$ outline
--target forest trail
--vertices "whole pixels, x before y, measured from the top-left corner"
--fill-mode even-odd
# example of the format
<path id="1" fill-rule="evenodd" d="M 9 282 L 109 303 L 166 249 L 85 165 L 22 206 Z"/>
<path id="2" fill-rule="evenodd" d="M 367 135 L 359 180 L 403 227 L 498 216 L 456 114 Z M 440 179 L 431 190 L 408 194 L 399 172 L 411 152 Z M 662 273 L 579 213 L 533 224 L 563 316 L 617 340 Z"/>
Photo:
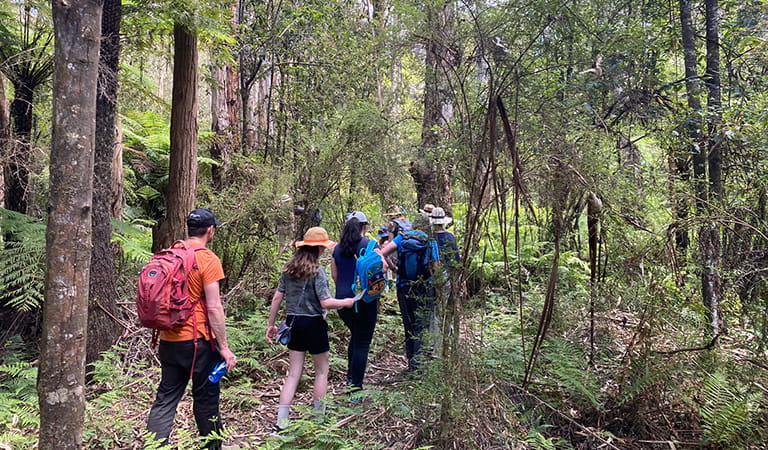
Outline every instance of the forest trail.
<path id="1" fill-rule="evenodd" d="M 288 350 L 282 347 L 264 361 L 264 369 L 270 375 L 257 374 L 251 377 L 242 377 L 251 381 L 246 383 L 242 378 L 234 381 L 224 379 L 222 389 L 221 411 L 228 434 L 224 449 L 256 448 L 267 443 L 273 429 L 280 392 L 288 367 Z M 404 376 L 407 365 L 405 357 L 398 348 L 378 348 L 371 352 L 365 379 L 365 389 L 369 392 L 387 392 L 400 390 L 408 379 Z M 340 426 L 351 421 L 354 417 L 345 406 L 355 405 L 365 409 L 370 403 L 369 398 L 353 404 L 345 394 L 345 373 L 339 366 L 346 363 L 346 350 L 348 331 L 344 328 L 331 331 L 342 339 L 331 345 L 331 358 L 337 360 L 336 366 L 332 363 L 329 378 L 329 394 L 332 398 L 328 414 Z M 171 439 L 173 443 L 176 430 L 182 429 L 197 433 L 193 415 L 193 403 L 189 386 L 178 407 L 174 430 Z M 305 361 L 305 370 L 293 404 L 299 407 L 312 405 L 312 381 L 314 375 L 309 355 Z M 391 437 L 387 448 L 409 448 L 415 433 L 403 433 L 401 422 L 396 426 L 400 434 Z M 147 403 L 144 413 L 136 422 L 135 436 L 141 436 L 150 407 Z M 292 419 L 298 417 L 301 413 L 294 408 L 291 414 Z M 141 449 L 141 442 L 136 442 L 130 449 L 135 450 Z M 157 386 L 155 379 L 153 385 Z"/>

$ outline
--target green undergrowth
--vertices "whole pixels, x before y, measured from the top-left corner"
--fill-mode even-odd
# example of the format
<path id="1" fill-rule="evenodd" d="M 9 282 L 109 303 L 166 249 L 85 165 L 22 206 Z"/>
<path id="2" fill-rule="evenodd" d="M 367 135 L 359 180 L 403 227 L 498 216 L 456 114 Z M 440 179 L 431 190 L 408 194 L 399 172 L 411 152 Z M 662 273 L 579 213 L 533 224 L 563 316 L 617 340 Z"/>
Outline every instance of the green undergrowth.
<path id="1" fill-rule="evenodd" d="M 765 370 L 734 357 L 733 349 L 739 342 L 735 337 L 721 340 L 716 348 L 686 351 L 702 341 L 684 332 L 699 325 L 700 315 L 681 304 L 676 324 L 662 319 L 671 303 L 646 300 L 649 306 L 642 315 L 601 304 L 595 323 L 592 363 L 587 311 L 573 297 L 563 296 L 556 307 L 569 310 L 552 327 L 542 346 L 527 386 L 523 383 L 538 311 L 543 297 L 535 291 L 525 293 L 522 322 L 515 297 L 496 290 L 464 310 L 460 340 L 443 358 L 430 359 L 417 374 L 401 372 L 377 378 L 361 397 L 352 399 L 341 393 L 327 399 L 328 408 L 322 421 L 317 419 L 309 407 L 296 406 L 290 428 L 278 438 L 254 435 L 274 413 L 257 393 L 265 389 L 278 390 L 284 374 L 272 362 L 285 357 L 283 348 L 268 345 L 264 337 L 267 315 L 266 300 L 250 314 L 228 325 L 230 346 L 238 356 L 238 366 L 223 380 L 222 405 L 226 422 L 225 442 L 239 442 L 240 448 L 288 449 L 293 448 L 388 448 L 401 442 L 409 448 L 442 447 L 447 441 L 459 448 L 576 448 L 610 442 L 630 442 L 663 433 L 677 435 L 680 440 L 724 448 L 756 448 L 757 443 L 764 442 L 767 404 L 764 388 L 768 383 Z M 159 379 L 159 368 L 147 349 L 138 357 L 126 342 L 104 353 L 90 373 L 83 440 L 86 449 L 124 449 L 146 441 L 144 422 Z M 34 448 L 39 421 L 35 387 L 37 370 L 34 361 L 7 357 L 0 366 L 0 444 L 14 448 Z M 402 355 L 402 324 L 392 295 L 383 301 L 372 349 L 371 365 L 383 365 L 386 355 Z M 334 311 L 328 315 L 332 351 L 331 362 L 332 383 L 339 383 L 346 368 L 346 329 Z M 193 426 L 177 426 L 170 449 L 192 448 L 202 443 Z M 299 390 L 312 390 L 308 373 Z M 631 288 L 613 295 L 631 296 Z"/>

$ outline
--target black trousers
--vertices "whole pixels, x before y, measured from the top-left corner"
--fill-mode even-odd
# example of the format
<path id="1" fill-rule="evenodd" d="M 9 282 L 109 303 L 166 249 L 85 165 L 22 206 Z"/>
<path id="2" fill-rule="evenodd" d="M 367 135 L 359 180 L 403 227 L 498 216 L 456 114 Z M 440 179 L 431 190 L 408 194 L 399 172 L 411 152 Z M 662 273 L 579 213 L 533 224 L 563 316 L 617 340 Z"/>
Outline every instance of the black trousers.
<path id="1" fill-rule="evenodd" d="M 429 281 L 419 281 L 407 282 L 403 285 L 397 287 L 397 296 L 404 327 L 406 353 L 410 370 L 414 370 L 419 367 L 424 351 L 425 334 L 429 329 L 431 319 L 435 306 L 435 288 Z"/>
<path id="2" fill-rule="evenodd" d="M 155 433 L 157 440 L 167 443 L 173 424 L 177 407 L 189 381 L 194 352 L 193 340 L 176 342 L 159 341 L 159 357 L 161 364 L 161 380 L 154 403 L 151 408 L 147 424 L 147 431 Z M 200 435 L 205 436 L 214 431 L 220 432 L 222 428 L 219 412 L 220 383 L 211 383 L 207 377 L 214 367 L 222 358 L 218 351 L 212 349 L 209 341 L 198 339 L 195 365 L 192 375 L 193 412 Z M 221 449 L 221 441 L 212 441 L 207 445 L 208 449 Z"/>
<path id="3" fill-rule="evenodd" d="M 369 354 L 370 346 L 372 341 L 377 319 L 378 311 L 378 300 L 368 303 L 361 301 L 357 302 L 357 312 L 355 312 L 355 307 L 343 308 L 338 310 L 339 315 L 345 324 L 350 330 L 351 334 L 348 349 L 348 359 L 347 382 L 350 386 L 362 387 Z"/>

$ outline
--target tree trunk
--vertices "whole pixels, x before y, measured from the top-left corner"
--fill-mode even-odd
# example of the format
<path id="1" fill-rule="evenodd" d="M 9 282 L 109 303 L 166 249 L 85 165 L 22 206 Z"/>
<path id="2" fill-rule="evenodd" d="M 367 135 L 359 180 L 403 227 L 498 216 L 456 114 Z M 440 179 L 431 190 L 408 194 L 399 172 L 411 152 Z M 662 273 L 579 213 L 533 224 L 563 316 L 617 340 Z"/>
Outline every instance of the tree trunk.
<path id="1" fill-rule="evenodd" d="M 436 31 L 426 44 L 425 76 L 424 95 L 424 114 L 422 124 L 422 137 L 416 160 L 411 162 L 409 171 L 414 181 L 417 194 L 417 201 L 419 208 L 428 202 L 443 207 L 450 215 L 452 199 L 450 179 L 451 175 L 450 167 L 438 157 L 438 148 L 446 131 L 446 125 L 452 118 L 453 104 L 446 74 L 450 66 L 456 63 L 455 50 L 447 46 L 452 40 L 454 15 L 451 3 L 445 3 L 438 11 L 431 8 L 427 13 L 427 29 Z"/>
<path id="2" fill-rule="evenodd" d="M 239 77 L 237 72 L 229 65 L 215 68 L 212 74 L 213 82 L 211 88 L 211 100 L 212 130 L 216 135 L 210 149 L 211 157 L 217 160 L 221 165 L 212 167 L 212 179 L 213 185 L 217 191 L 225 187 L 229 156 L 238 149 L 238 126 L 239 108 L 238 83 Z"/>
<path id="3" fill-rule="evenodd" d="M 719 67 L 718 0 L 705 0 L 706 30 L 706 59 L 705 82 L 708 94 L 707 109 L 707 138 L 708 186 L 709 190 L 705 209 L 713 215 L 713 205 L 720 197 L 722 193 L 721 166 L 721 140 L 719 134 L 721 95 Z M 700 234 L 700 244 L 702 256 L 702 293 L 704 304 L 709 309 L 711 331 L 713 336 L 717 336 L 720 332 L 722 321 L 720 315 L 719 304 L 721 287 L 720 278 L 721 247 L 719 227 L 708 219 Z"/>
<path id="4" fill-rule="evenodd" d="M 198 57 L 196 33 L 184 24 L 176 23 L 174 27 L 174 59 L 170 143 L 169 181 L 165 195 L 166 213 L 165 219 L 156 228 L 153 241 L 153 252 L 168 246 L 177 239 L 184 239 L 186 235 L 186 216 L 194 207 L 196 199 L 197 165 L 197 137 L 198 133 L 197 116 L 198 111 L 197 92 L 197 63 Z"/>
<path id="5" fill-rule="evenodd" d="M 32 107 L 34 99 L 34 87 L 21 83 L 14 83 L 14 99 L 11 104 L 11 116 L 13 124 L 13 131 L 16 142 L 10 149 L 4 172 L 5 184 L 5 194 L 7 209 L 23 213 L 27 213 L 28 203 L 27 190 L 29 174 L 30 139 L 33 119 L 32 112 Z"/>
<path id="6" fill-rule="evenodd" d="M 11 148 L 10 131 L 9 114 L 5 92 L 4 82 L 2 76 L 0 76 L 0 156 L 3 157 L 8 154 L 8 149 Z M 5 189 L 0 189 L 0 208 L 5 208 Z M 4 174 L 3 170 L 0 170 L 0 186 L 4 186 Z"/>
<path id="7" fill-rule="evenodd" d="M 40 409 L 39 449 L 81 449 L 85 407 L 84 385 L 88 302 L 89 271 L 91 258 L 92 189 L 95 139 L 96 100 L 101 22 L 101 0 L 83 0 L 75 3 L 53 0 L 53 12 L 55 43 L 53 97 L 53 127 L 50 169 L 50 192 L 48 210 L 44 321 L 37 389 Z"/>
<path id="8" fill-rule="evenodd" d="M 114 274 L 115 270 L 114 258 L 111 245 L 112 228 L 111 224 L 114 151 L 116 144 L 115 120 L 118 85 L 118 66 L 120 49 L 119 36 L 121 17 L 121 0 L 104 0 L 96 111 L 96 125 L 93 194 L 93 243 L 90 279 L 88 347 L 87 347 L 86 364 L 91 364 L 99 358 L 99 354 L 112 346 L 120 335 L 122 328 L 116 319 L 120 315 L 117 303 L 118 296 Z"/>
<path id="9" fill-rule="evenodd" d="M 125 199 L 123 179 L 123 157 L 121 124 L 118 116 L 115 119 L 115 145 L 113 155 L 112 169 L 113 173 L 111 178 L 112 184 L 110 188 L 111 194 L 111 216 L 117 218 L 122 218 L 125 205 Z"/>
<path id="10" fill-rule="evenodd" d="M 693 154 L 694 172 L 700 176 L 704 170 L 701 162 L 701 158 L 697 156 L 696 146 L 700 144 L 702 139 L 701 122 L 700 84 L 697 73 L 697 55 L 695 43 L 695 36 L 692 21 L 690 0 L 680 0 L 681 37 L 684 54 L 685 82 L 689 111 L 684 124 L 687 141 L 683 148 L 675 158 L 676 166 L 678 175 L 683 182 L 690 179 L 691 156 Z M 683 254 L 689 244 L 688 231 L 686 227 L 676 231 L 676 241 L 678 252 Z M 682 223 L 688 218 L 688 204 L 682 199 L 676 207 L 678 220 Z M 697 208 L 701 203 L 697 201 Z"/>

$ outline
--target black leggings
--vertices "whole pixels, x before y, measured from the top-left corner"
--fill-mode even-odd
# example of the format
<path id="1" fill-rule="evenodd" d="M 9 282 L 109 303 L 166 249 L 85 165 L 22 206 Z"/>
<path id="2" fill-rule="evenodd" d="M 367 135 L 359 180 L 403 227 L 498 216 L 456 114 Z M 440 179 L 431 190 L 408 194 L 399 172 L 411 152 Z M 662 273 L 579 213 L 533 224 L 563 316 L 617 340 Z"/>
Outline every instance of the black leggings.
<path id="1" fill-rule="evenodd" d="M 377 319 L 378 307 L 378 300 L 373 302 L 368 303 L 361 301 L 357 302 L 357 312 L 354 307 L 344 308 L 338 310 L 339 315 L 345 324 L 350 330 L 351 334 L 348 349 L 348 359 L 347 382 L 350 386 L 362 387 L 364 376 Z"/>
<path id="2" fill-rule="evenodd" d="M 418 368 L 425 353 L 424 344 L 435 306 L 435 289 L 431 283 L 420 281 L 402 283 L 397 288 L 397 296 L 404 327 L 406 354 L 408 361 L 409 369 L 413 370 Z"/>

